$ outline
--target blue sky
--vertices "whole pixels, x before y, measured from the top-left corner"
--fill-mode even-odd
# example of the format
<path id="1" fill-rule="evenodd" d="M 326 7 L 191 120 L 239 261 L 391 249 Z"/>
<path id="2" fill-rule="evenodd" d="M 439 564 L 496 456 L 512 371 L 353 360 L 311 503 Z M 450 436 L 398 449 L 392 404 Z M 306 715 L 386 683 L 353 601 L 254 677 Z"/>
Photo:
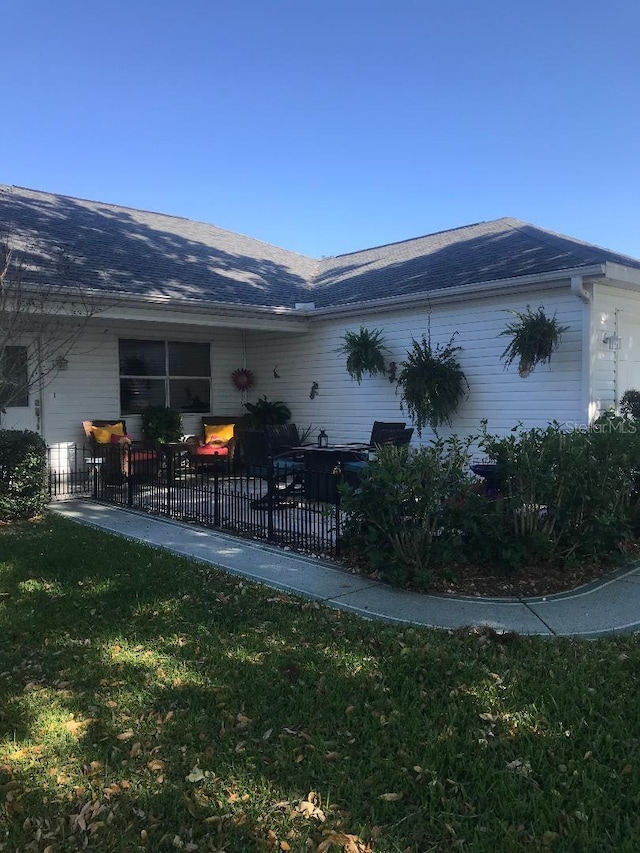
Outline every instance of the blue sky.
<path id="1" fill-rule="evenodd" d="M 301 0 L 188 0 L 113 0 L 99 5 L 78 0 L 23 0 L 3 5 L 2 73 L 4 118 L 0 146 L 0 183 L 13 184 L 199 219 L 313 256 L 332 255 L 507 215 L 640 257 L 640 4 L 635 0 L 538 0 L 534 3 L 467 0 L 453 4 L 428 0 L 328 0 L 312 3 Z"/>

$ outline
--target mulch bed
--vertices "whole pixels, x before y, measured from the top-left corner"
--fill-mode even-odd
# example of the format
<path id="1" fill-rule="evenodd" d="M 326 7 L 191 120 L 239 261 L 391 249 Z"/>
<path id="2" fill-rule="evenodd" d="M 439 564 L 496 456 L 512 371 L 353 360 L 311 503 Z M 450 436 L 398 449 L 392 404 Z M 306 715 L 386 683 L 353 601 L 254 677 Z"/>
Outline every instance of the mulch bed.
<path id="1" fill-rule="evenodd" d="M 555 568 L 546 566 L 534 567 L 518 573 L 491 572 L 488 568 L 469 565 L 462 565 L 454 567 L 446 576 L 435 572 L 429 589 L 424 591 L 428 594 L 495 598 L 520 598 L 541 597 L 572 590 L 600 579 L 615 571 L 616 565 L 604 567 L 595 563 L 588 563 L 581 565 Z M 372 576 L 366 571 L 363 560 L 352 559 L 347 562 L 347 567 L 352 572 Z M 635 542 L 632 548 L 627 549 L 627 556 L 640 558 L 640 546 Z M 373 574 L 373 577 L 381 578 L 379 574 Z"/>
<path id="2" fill-rule="evenodd" d="M 601 566 L 589 564 L 573 567 L 558 568 L 540 567 L 529 569 L 525 572 L 507 575 L 499 572 L 492 574 L 475 566 L 462 566 L 455 569 L 455 575 L 447 579 L 438 575 L 434 576 L 429 593 L 440 594 L 462 595 L 476 597 L 538 597 L 568 591 L 601 578 L 609 572 Z"/>

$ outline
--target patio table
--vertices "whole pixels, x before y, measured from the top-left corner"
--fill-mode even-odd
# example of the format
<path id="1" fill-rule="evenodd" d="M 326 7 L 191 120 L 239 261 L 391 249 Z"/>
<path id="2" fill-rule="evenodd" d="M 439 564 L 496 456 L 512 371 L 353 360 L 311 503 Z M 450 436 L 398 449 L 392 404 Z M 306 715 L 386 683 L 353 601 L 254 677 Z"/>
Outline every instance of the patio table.
<path id="1" fill-rule="evenodd" d="M 327 447 L 306 447 L 304 453 L 304 493 L 307 498 L 324 502 L 336 502 L 338 478 L 331 475 L 342 470 L 345 462 L 362 460 L 362 450 L 357 449 L 350 445 L 331 445 Z"/>

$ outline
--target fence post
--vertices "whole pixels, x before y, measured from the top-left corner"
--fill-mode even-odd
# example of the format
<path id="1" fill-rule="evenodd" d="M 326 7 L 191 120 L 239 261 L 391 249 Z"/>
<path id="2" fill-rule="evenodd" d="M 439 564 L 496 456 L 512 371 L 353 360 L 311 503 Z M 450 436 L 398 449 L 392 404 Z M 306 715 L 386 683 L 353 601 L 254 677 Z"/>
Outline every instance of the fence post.
<path id="1" fill-rule="evenodd" d="M 132 474 L 132 462 L 131 445 L 127 443 L 124 447 L 125 451 L 125 464 L 127 491 L 127 505 L 129 508 L 133 507 L 134 501 L 133 479 Z"/>
<path id="2" fill-rule="evenodd" d="M 166 505 L 165 512 L 168 518 L 172 516 L 172 491 L 175 480 L 175 466 L 174 449 L 169 445 L 165 445 L 163 451 L 165 454 L 165 474 L 167 491 L 166 494 Z"/>
<path id="3" fill-rule="evenodd" d="M 275 483 L 274 472 L 274 465 L 273 458 L 269 456 L 267 463 L 267 536 L 269 541 L 273 541 L 274 525 L 274 487 Z"/>
<path id="4" fill-rule="evenodd" d="M 217 465 L 214 468 L 214 512 L 213 523 L 215 528 L 220 527 L 220 502 L 219 475 L 219 471 Z"/>
<path id="5" fill-rule="evenodd" d="M 343 482 L 343 471 L 342 464 L 339 462 L 333 470 L 334 480 L 334 490 L 335 498 L 334 502 L 335 514 L 335 554 L 337 555 L 340 549 L 340 516 L 341 494 L 339 487 L 340 483 Z"/>

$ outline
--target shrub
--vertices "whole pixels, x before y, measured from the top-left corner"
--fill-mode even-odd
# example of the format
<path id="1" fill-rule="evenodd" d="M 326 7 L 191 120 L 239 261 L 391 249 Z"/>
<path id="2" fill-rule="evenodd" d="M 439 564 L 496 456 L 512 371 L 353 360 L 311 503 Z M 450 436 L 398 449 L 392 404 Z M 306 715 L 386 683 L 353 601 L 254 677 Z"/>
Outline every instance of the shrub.
<path id="1" fill-rule="evenodd" d="M 141 412 L 142 433 L 145 439 L 162 443 L 177 442 L 181 440 L 183 432 L 182 416 L 178 411 L 164 406 L 149 406 Z"/>
<path id="2" fill-rule="evenodd" d="M 630 532 L 632 508 L 635 501 L 635 472 L 640 470 L 640 436 L 636 427 L 623 418 L 610 417 L 595 423 L 589 430 L 565 432 L 557 422 L 544 429 L 514 429 L 508 437 L 484 435 L 482 445 L 485 453 L 496 461 L 501 493 L 491 509 L 493 536 L 485 529 L 485 544 L 498 539 L 504 553 L 483 553 L 484 559 L 512 560 L 514 567 L 543 562 L 561 563 L 570 560 L 586 559 L 603 560 L 616 552 L 619 544 Z"/>
<path id="3" fill-rule="evenodd" d="M 435 571 L 455 571 L 455 566 L 465 563 L 516 572 L 532 566 L 561 566 L 571 562 L 590 560 L 606 565 L 619 556 L 624 541 L 640 532 L 640 428 L 631 420 L 609 415 L 595 423 L 589 430 L 568 432 L 555 422 L 546 428 L 525 429 L 517 427 L 506 437 L 487 433 L 462 441 L 454 437 L 435 441 L 415 451 L 408 448 L 382 448 L 376 462 L 366 467 L 359 490 L 344 489 L 343 507 L 347 515 L 343 542 L 347 554 L 362 555 L 367 567 L 391 583 L 427 588 Z M 470 449 L 474 444 L 496 462 L 500 492 L 494 499 L 488 499 L 469 472 Z"/>
<path id="4" fill-rule="evenodd" d="M 640 391 L 633 389 L 628 389 L 622 396 L 620 402 L 620 410 L 623 415 L 636 420 L 640 420 Z"/>
<path id="5" fill-rule="evenodd" d="M 0 521 L 32 517 L 42 512 L 48 501 L 46 474 L 46 445 L 39 435 L 31 431 L 0 430 Z"/>
<path id="6" fill-rule="evenodd" d="M 384 447 L 378 451 L 377 461 L 366 467 L 359 489 L 353 490 L 343 486 L 343 507 L 347 515 L 343 544 L 347 553 L 364 556 L 368 567 L 390 583 L 425 588 L 429 585 L 433 571 L 462 560 L 462 549 L 458 519 L 461 507 L 472 486 L 468 470 L 470 440 L 461 441 L 453 437 L 434 441 L 420 449 Z"/>

